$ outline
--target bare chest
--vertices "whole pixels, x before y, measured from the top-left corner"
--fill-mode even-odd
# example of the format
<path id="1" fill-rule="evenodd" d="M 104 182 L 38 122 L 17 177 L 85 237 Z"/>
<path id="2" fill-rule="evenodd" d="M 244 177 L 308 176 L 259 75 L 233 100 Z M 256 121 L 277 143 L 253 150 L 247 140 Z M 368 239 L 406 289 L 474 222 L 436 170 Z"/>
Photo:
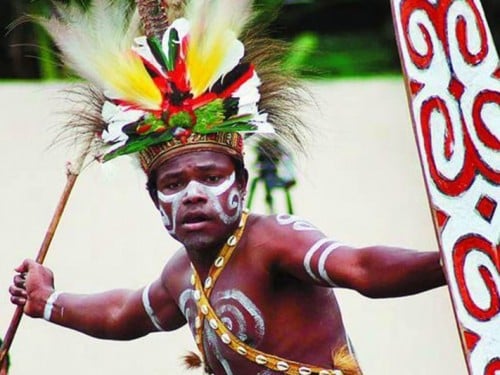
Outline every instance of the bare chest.
<path id="1" fill-rule="evenodd" d="M 256 296 L 254 291 L 250 287 L 252 283 L 247 281 L 237 280 L 238 278 L 231 277 L 227 278 L 223 277 L 221 281 L 216 284 L 210 292 L 204 292 L 210 309 L 217 315 L 218 320 L 240 340 L 248 345 L 255 346 L 262 342 L 266 334 L 266 318 L 263 306 L 262 296 Z M 178 299 L 179 306 L 185 317 L 194 336 L 199 328 L 203 326 L 205 334 L 205 341 L 214 335 L 209 330 L 214 324 L 205 314 L 201 313 L 199 304 L 200 294 L 196 289 L 194 285 L 190 282 L 180 293 Z M 210 340 L 206 344 L 212 345 L 214 340 Z"/>
<path id="2" fill-rule="evenodd" d="M 260 301 L 255 300 L 249 292 L 245 290 L 244 285 L 222 285 L 215 288 L 208 299 L 211 311 L 215 314 L 216 320 L 200 312 L 199 296 L 194 287 L 188 287 L 180 294 L 179 305 L 185 316 L 195 340 L 200 341 L 205 355 L 205 359 L 214 373 L 219 374 L 242 374 L 247 373 L 260 374 L 259 370 L 241 355 L 229 347 L 227 337 L 219 327 L 223 326 L 233 336 L 232 342 L 239 342 L 250 347 L 259 347 L 265 339 L 268 328 L 266 316 L 260 305 Z"/>
<path id="3" fill-rule="evenodd" d="M 330 310 L 333 305 L 328 293 L 321 297 L 305 300 L 306 295 L 311 296 L 310 290 L 299 292 L 297 286 L 278 287 L 267 279 L 264 274 L 256 274 L 250 271 L 241 270 L 237 272 L 228 272 L 227 276 L 222 277 L 214 288 L 209 298 L 211 309 L 217 316 L 217 322 L 212 322 L 209 316 L 199 319 L 196 289 L 191 285 L 186 285 L 184 290 L 179 295 L 179 305 L 184 314 L 195 339 L 200 332 L 205 358 L 214 374 L 262 375 L 279 374 L 280 372 L 270 370 L 249 361 L 245 352 L 239 352 L 230 346 L 219 326 L 221 324 L 242 343 L 258 350 L 302 362 L 308 363 L 323 363 L 328 364 L 331 359 L 331 350 L 338 334 L 343 331 L 340 320 L 330 319 L 320 323 L 324 312 Z M 313 299 L 317 302 L 318 309 L 311 308 Z M 303 335 L 302 330 L 313 334 Z M 336 315 L 334 310 L 331 319 Z M 240 277 L 243 272 L 246 277 Z"/>

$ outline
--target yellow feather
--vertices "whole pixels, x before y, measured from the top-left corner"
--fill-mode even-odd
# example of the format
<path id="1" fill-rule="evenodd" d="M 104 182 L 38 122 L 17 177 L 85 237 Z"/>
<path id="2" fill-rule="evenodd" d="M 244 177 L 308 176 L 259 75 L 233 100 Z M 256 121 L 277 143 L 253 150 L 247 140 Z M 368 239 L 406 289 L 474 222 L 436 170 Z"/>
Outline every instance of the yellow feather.
<path id="1" fill-rule="evenodd" d="M 215 40 L 207 46 L 205 46 L 197 41 L 191 41 L 187 55 L 187 59 L 188 69 L 192 92 L 196 96 L 202 94 L 213 82 L 217 78 L 216 75 L 219 71 L 220 67 L 228 52 L 226 46 L 232 42 L 226 35 L 217 35 L 217 39 Z M 211 50 L 206 50 L 208 46 Z"/>
<path id="2" fill-rule="evenodd" d="M 102 58 L 102 61 L 96 61 L 95 64 L 97 70 L 96 73 L 100 76 L 105 78 L 105 89 L 112 92 L 114 96 L 132 103 L 137 104 L 143 109 L 156 110 L 161 108 L 162 98 L 162 94 L 151 78 L 144 66 L 139 56 L 132 51 L 128 50 L 118 54 L 108 56 L 108 58 Z M 109 64 L 108 61 L 115 61 L 115 64 Z"/>
<path id="3" fill-rule="evenodd" d="M 243 46 L 237 39 L 248 18 L 250 11 L 251 1 L 245 0 L 193 0 L 188 4 L 187 17 L 191 24 L 188 47 L 186 57 L 187 69 L 191 86 L 191 90 L 195 97 L 201 94 L 217 81 L 221 75 L 229 72 L 239 61 L 243 55 Z"/>
<path id="4" fill-rule="evenodd" d="M 51 35 L 63 54 L 64 60 L 77 74 L 91 82 L 101 89 L 106 91 L 114 98 L 122 99 L 135 104 L 144 109 L 155 110 L 161 107 L 162 97 L 161 93 L 147 72 L 139 57 L 131 49 L 134 37 L 138 35 L 138 24 L 136 18 L 130 17 L 128 9 L 124 6 L 111 5 L 110 0 L 94 0 L 90 9 L 85 13 L 76 6 L 68 7 L 58 6 L 58 17 L 41 21 Z"/>

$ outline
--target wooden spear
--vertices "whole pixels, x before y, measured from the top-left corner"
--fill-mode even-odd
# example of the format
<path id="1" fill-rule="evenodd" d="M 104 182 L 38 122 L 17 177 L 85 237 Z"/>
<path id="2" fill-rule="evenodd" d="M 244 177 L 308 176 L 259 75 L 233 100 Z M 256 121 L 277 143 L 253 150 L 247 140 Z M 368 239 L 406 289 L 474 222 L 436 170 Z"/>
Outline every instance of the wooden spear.
<path id="1" fill-rule="evenodd" d="M 136 2 L 145 31 L 148 36 L 161 35 L 168 25 L 167 9 L 171 9 L 174 12 L 179 11 L 183 8 L 184 0 L 137 0 Z M 67 181 L 63 192 L 49 226 L 35 261 L 43 265 L 43 263 L 56 230 L 74 185 L 81 171 L 84 162 L 90 150 L 92 140 L 90 139 L 88 144 L 74 165 L 69 165 L 67 169 Z M 10 347 L 22 317 L 23 313 L 23 308 L 19 305 L 15 311 L 0 350 L 0 368 L 7 356 Z"/>
<path id="2" fill-rule="evenodd" d="M 35 260 L 39 263 L 43 264 L 63 213 L 74 185 L 82 169 L 85 160 L 90 151 L 92 143 L 92 139 L 90 136 L 83 150 L 74 163 L 68 163 L 66 172 L 67 176 L 67 181 L 49 225 L 48 229 L 46 233 Z M 0 349 L 0 369 L 7 357 L 11 345 L 23 315 L 23 306 L 17 306 Z"/>

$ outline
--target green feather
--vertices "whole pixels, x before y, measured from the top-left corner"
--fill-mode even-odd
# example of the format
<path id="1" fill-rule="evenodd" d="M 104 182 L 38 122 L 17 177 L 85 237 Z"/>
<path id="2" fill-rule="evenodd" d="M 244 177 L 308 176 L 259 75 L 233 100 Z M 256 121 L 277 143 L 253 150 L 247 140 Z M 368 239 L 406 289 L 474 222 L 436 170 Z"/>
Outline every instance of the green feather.
<path id="1" fill-rule="evenodd" d="M 148 37 L 147 41 L 152 53 L 157 61 L 168 71 L 172 70 L 173 69 L 169 67 L 174 64 L 172 64 L 167 57 L 164 52 L 161 45 L 161 41 L 156 37 Z"/>
<path id="2" fill-rule="evenodd" d="M 168 123 L 169 127 L 174 128 L 178 127 L 185 128 L 191 128 L 192 126 L 193 119 L 190 114 L 184 111 L 182 111 L 171 115 L 169 121 L 168 119 Z"/>
<path id="3" fill-rule="evenodd" d="M 172 27 L 169 34 L 169 38 L 168 47 L 169 45 L 168 54 L 168 59 L 167 70 L 170 71 L 174 70 L 176 60 L 180 44 L 179 35 L 177 30 L 173 28 Z"/>
<path id="4" fill-rule="evenodd" d="M 222 123 L 225 119 L 224 114 L 224 104 L 222 99 L 216 99 L 211 102 L 195 110 L 195 114 L 197 121 L 193 129 L 193 131 L 197 133 L 206 134 L 214 132 L 212 129 L 215 126 Z"/>
<path id="5" fill-rule="evenodd" d="M 104 155 L 103 160 L 105 162 L 113 159 L 119 156 L 139 152 L 149 147 L 157 144 L 166 142 L 170 141 L 173 137 L 172 131 L 167 131 L 160 134 L 153 134 L 141 137 L 136 139 L 130 140 L 123 146 L 109 153 Z"/>
<path id="6" fill-rule="evenodd" d="M 249 122 L 252 118 L 252 115 L 246 115 L 238 117 L 232 118 L 217 124 L 215 124 L 206 129 L 202 131 L 197 130 L 195 131 L 202 134 L 206 134 L 218 132 L 229 132 L 250 131 L 254 131 L 258 128 Z"/>

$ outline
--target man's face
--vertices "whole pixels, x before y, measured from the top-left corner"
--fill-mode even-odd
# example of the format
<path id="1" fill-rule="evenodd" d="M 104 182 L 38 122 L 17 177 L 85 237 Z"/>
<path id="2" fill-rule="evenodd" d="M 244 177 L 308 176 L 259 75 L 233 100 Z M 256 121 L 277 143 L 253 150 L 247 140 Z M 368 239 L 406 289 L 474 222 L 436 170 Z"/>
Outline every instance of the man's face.
<path id="1" fill-rule="evenodd" d="M 235 229 L 240 218 L 243 205 L 243 192 L 247 181 L 237 181 L 234 164 L 230 157 L 224 154 L 210 151 L 202 151 L 184 154 L 168 160 L 158 168 L 156 183 L 158 198 L 158 205 L 165 227 L 173 237 L 183 243 L 186 248 L 195 250 L 218 245 L 224 241 Z"/>

